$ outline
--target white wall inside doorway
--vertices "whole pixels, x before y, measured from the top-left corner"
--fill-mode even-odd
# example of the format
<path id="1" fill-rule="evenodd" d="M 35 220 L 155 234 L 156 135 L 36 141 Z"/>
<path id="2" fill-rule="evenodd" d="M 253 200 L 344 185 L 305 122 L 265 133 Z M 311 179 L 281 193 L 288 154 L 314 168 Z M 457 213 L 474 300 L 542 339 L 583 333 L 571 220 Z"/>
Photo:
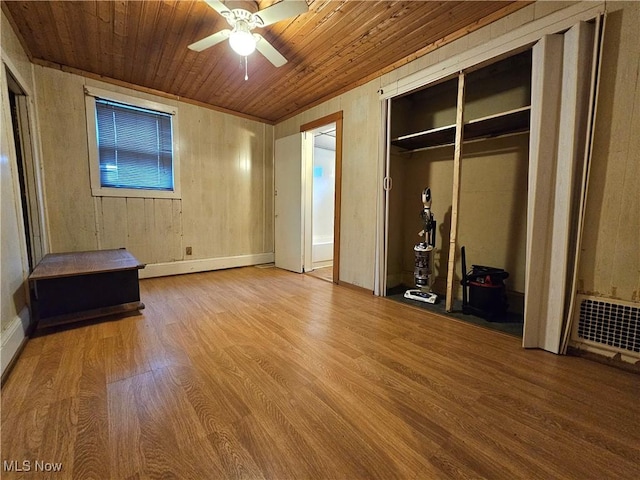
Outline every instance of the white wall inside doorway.
<path id="1" fill-rule="evenodd" d="M 314 145 L 313 152 L 313 172 L 312 177 L 313 181 L 312 226 L 312 260 L 314 267 L 330 265 L 333 259 L 334 227 L 334 213 L 335 207 L 334 203 L 335 191 L 335 123 L 318 129 L 313 132 Z"/>

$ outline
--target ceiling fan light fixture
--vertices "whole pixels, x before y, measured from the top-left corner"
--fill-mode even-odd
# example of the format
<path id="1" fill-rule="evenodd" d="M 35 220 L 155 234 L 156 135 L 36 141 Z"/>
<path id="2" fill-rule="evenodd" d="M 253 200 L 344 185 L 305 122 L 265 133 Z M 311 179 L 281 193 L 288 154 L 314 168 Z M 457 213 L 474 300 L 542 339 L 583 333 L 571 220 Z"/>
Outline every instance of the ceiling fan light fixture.
<path id="1" fill-rule="evenodd" d="M 229 37 L 229 42 L 232 49 L 238 54 L 246 57 L 255 51 L 256 47 L 256 40 L 250 30 L 249 26 L 246 21 L 238 20 L 234 28 Z"/>
<path id="2" fill-rule="evenodd" d="M 187 46 L 193 51 L 200 52 L 228 39 L 232 50 L 245 59 L 245 80 L 246 76 L 247 57 L 256 50 L 268 60 L 274 67 L 279 67 L 287 63 L 287 59 L 266 39 L 260 34 L 250 32 L 257 27 L 263 27 L 303 14 L 309 10 L 307 1 L 297 0 L 284 0 L 276 1 L 269 6 L 254 13 L 241 8 L 230 9 L 220 0 L 204 0 L 208 5 L 225 18 L 231 29 L 223 29 Z"/>

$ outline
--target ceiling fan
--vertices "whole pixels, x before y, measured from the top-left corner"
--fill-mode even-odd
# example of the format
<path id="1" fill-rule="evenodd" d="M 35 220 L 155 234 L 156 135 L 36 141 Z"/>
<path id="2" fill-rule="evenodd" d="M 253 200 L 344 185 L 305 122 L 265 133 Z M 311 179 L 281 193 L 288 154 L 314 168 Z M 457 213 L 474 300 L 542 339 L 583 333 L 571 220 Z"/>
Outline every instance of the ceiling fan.
<path id="1" fill-rule="evenodd" d="M 286 63 L 287 59 L 281 54 L 261 35 L 257 33 L 252 33 L 253 29 L 257 27 L 261 28 L 308 11 L 308 6 L 305 0 L 283 0 L 255 13 L 239 8 L 230 10 L 221 0 L 204 0 L 207 4 L 225 18 L 231 27 L 220 31 L 189 45 L 189 49 L 199 52 L 228 39 L 231 47 L 234 51 L 245 58 L 245 80 L 249 79 L 246 73 L 246 57 L 257 50 L 269 60 L 274 66 L 279 67 Z"/>

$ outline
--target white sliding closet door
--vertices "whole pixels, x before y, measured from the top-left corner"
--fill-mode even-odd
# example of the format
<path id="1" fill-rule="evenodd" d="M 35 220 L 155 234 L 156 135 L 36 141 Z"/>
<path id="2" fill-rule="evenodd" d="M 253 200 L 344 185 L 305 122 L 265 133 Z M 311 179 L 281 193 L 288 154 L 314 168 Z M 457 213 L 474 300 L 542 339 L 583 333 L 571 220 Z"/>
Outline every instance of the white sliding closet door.
<path id="1" fill-rule="evenodd" d="M 389 195 L 392 185 L 390 156 L 391 146 L 391 99 L 386 99 L 382 104 L 382 108 L 381 117 L 384 121 L 382 140 L 380 152 L 384 152 L 384 156 L 379 159 L 379 165 L 384 176 L 381 178 L 382 188 L 382 193 L 378 199 L 377 228 L 378 235 L 376 241 L 376 259 L 374 287 L 374 295 L 386 296 L 387 280 L 387 263 L 389 231 Z"/>
<path id="2" fill-rule="evenodd" d="M 579 23 L 565 33 L 545 36 L 533 48 L 532 103 L 531 116 L 526 271 L 523 346 L 559 353 L 564 323 L 573 294 L 572 289 L 579 218 L 579 196 L 581 192 L 586 159 L 585 146 L 589 121 L 589 103 L 591 88 L 594 28 L 592 24 Z"/>

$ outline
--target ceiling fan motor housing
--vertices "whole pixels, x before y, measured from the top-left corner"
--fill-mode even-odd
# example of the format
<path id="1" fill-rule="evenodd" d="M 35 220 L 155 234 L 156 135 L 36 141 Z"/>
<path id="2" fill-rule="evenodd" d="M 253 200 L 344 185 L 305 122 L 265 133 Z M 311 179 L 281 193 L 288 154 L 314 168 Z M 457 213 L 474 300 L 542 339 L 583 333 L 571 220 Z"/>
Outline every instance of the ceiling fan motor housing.
<path id="1" fill-rule="evenodd" d="M 235 28 L 238 23 L 242 23 L 246 24 L 249 30 L 258 27 L 262 27 L 264 24 L 263 20 L 257 15 L 243 9 L 234 9 L 222 13 L 230 25 L 230 26 Z"/>

